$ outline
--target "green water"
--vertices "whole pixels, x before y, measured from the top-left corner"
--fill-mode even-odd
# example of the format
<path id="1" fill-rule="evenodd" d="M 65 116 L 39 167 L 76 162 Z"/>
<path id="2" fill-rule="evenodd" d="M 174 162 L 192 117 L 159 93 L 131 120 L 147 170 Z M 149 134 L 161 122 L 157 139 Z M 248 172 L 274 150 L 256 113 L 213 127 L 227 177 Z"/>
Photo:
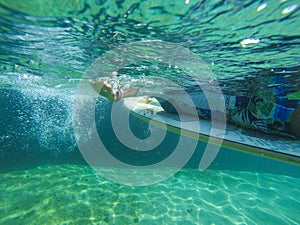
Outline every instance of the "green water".
<path id="1" fill-rule="evenodd" d="M 199 172 L 196 165 L 191 168 L 184 168 L 168 179 L 152 185 L 140 187 L 127 186 L 106 180 L 85 163 L 76 143 L 72 121 L 72 112 L 74 92 L 79 82 L 94 61 L 117 47 L 139 41 L 172 43 L 187 49 L 203 60 L 211 72 L 213 78 L 218 80 L 222 93 L 245 96 L 256 95 L 271 99 L 278 96 L 300 99 L 300 47 L 299 43 L 300 5 L 298 0 L 241 1 L 151 0 L 146 1 L 130 0 L 116 1 L 94 0 L 29 0 L 0 0 L 0 213 L 0 224 L 190 224 L 299 224 L 300 192 L 299 165 L 286 164 L 240 153 L 227 154 L 224 149 L 214 168 Z M 124 83 L 138 83 L 140 88 L 147 92 L 168 90 L 169 86 L 160 82 L 159 78 L 171 81 L 189 90 L 200 89 L 197 85 L 204 76 L 200 72 L 192 77 L 174 65 L 151 60 L 131 64 L 119 70 L 118 74 Z M 112 140 L 113 133 L 104 128 L 111 122 L 110 111 L 112 105 L 100 97 L 95 105 L 97 126 L 104 129 L 104 136 L 115 155 L 126 153 L 127 148 Z M 130 158 L 128 153 L 124 158 L 135 165 L 148 160 L 137 157 Z M 134 174 L 139 170 L 122 170 L 112 169 L 111 173 Z M 155 176 L 161 176 L 166 168 L 155 168 Z M 153 155 L 160 157 L 167 155 L 163 148 Z M 146 137 L 150 129 L 145 128 L 139 134 Z M 128 50 L 128 58 L 140 53 Z M 160 55 L 159 48 L 148 53 Z M 136 120 L 132 126 L 142 129 Z M 194 158 L 197 165 L 200 156 Z M 169 139 L 169 146 L 175 144 Z M 108 63 L 107 67 L 116 66 Z M 150 82 L 144 81 L 151 77 Z"/>
<path id="2" fill-rule="evenodd" d="M 104 1 L 98 0 L 82 1 L 56 0 L 52 1 L 34 0 L 29 2 L 20 0 L 8 1 L 0 0 L 1 26 L 1 54 L 0 58 L 3 81 L 2 85 L 22 86 L 34 85 L 67 87 L 75 85 L 67 79 L 81 77 L 93 61 L 104 53 L 121 44 L 144 40 L 158 40 L 180 44 L 194 52 L 207 63 L 214 76 L 220 78 L 220 82 L 225 78 L 230 80 L 230 87 L 226 81 L 222 87 L 223 91 L 270 95 L 275 87 L 280 88 L 288 88 L 290 92 L 298 91 L 299 83 L 299 34 L 298 30 L 299 22 L 299 1 L 280 1 L 275 0 L 263 2 L 255 1 L 199 1 L 191 0 L 187 5 L 184 0 L 170 1 L 137 1 L 133 0 L 119 1 Z M 155 65 L 151 67 L 151 62 L 144 72 L 136 69 L 146 69 L 135 65 L 126 73 L 136 78 L 146 75 L 154 75 L 190 85 L 186 76 L 175 70 L 166 70 L 165 65 Z M 259 40 L 258 43 L 243 44 L 245 40 Z M 277 83 L 277 78 L 282 76 L 287 80 Z M 25 79 L 24 74 L 28 75 Z"/>
<path id="3" fill-rule="evenodd" d="M 53 166 L 46 165 L 26 170 L 9 172 L 0 176 L 1 183 L 0 188 L 1 193 L 5 193 L 0 196 L 1 203 L 0 208 L 1 215 L 0 224 L 7 224 L 254 224 L 299 224 L 300 180 L 286 176 L 258 173 L 226 171 L 209 171 L 201 172 L 191 169 L 184 169 L 168 180 L 151 186 L 139 187 L 125 186 L 110 182 L 100 177 L 88 166 L 64 165 Z M 158 176 L 161 171 L 157 170 Z"/>

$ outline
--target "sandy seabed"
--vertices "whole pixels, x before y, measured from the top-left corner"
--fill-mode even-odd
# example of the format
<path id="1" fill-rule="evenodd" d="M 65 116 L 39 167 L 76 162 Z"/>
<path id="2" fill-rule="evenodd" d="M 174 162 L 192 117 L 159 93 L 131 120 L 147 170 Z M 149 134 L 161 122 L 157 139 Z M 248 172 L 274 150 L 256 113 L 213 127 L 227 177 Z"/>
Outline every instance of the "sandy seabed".
<path id="1" fill-rule="evenodd" d="M 203 172 L 193 169 L 183 169 L 167 180 L 156 184 L 145 186 L 128 186 L 109 181 L 98 174 L 90 166 L 70 164 L 54 165 L 49 164 L 28 169 L 10 171 L 0 174 L 0 224 L 80 224 L 184 224 L 274 224 L 300 224 L 299 212 L 300 204 L 300 179 L 279 175 L 249 172 L 231 171 L 207 170 Z M 161 171 L 157 170 L 158 176 Z"/>

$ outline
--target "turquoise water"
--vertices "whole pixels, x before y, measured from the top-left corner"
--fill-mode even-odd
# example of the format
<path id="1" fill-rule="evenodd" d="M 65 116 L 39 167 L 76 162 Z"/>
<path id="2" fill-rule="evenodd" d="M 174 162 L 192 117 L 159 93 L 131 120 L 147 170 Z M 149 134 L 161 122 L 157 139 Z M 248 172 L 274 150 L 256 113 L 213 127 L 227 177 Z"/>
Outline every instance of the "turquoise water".
<path id="1" fill-rule="evenodd" d="M 20 171 L 14 171 L 1 175 L 0 191 L 6 195 L 1 195 L 1 224 L 254 224 L 299 224 L 299 190 L 300 180 L 289 177 L 270 174 L 232 171 L 206 171 L 201 173 L 197 170 L 189 169 L 184 169 L 170 179 L 155 185 L 140 187 L 124 186 L 112 183 L 100 177 L 89 167 L 77 165 L 45 165 L 34 168 Z M 156 171 L 158 175 L 162 171 Z"/>
<path id="2" fill-rule="evenodd" d="M 0 224 L 299 224 L 300 192 L 300 166 L 229 149 L 221 148 L 217 157 L 207 170 L 201 172 L 197 168 L 207 143 L 198 142 L 191 158 L 179 172 L 167 178 L 168 168 L 156 167 L 144 176 L 149 181 L 162 180 L 146 186 L 130 186 L 101 175 L 108 174 L 117 179 L 143 174 L 142 167 L 157 163 L 170 156 L 178 141 L 179 135 L 167 133 L 166 138 L 154 151 L 144 152 L 132 150 L 122 144 L 111 127 L 111 103 L 100 97 L 95 102 L 95 125 L 108 152 L 119 160 L 135 167 L 101 166 L 95 170 L 87 164 L 76 141 L 81 137 L 89 139 L 89 132 L 79 137 L 73 127 L 73 109 L 77 86 L 92 64 L 107 53 L 120 46 L 129 46 L 133 43 L 146 43 L 141 52 L 128 48 L 123 55 L 131 59 L 148 50 L 152 43 L 167 43 L 178 44 L 204 61 L 211 74 L 210 80 L 213 85 L 216 78 L 223 93 L 235 95 L 257 95 L 272 99 L 276 96 L 300 99 L 299 46 L 300 5 L 298 1 L 273 0 L 269 1 L 142 1 L 132 0 L 116 1 L 94 0 L 85 1 L 65 0 L 44 1 L 0 0 L 0 166 Z M 122 84 L 135 84 L 145 93 L 169 90 L 176 84 L 188 90 L 199 89 L 198 84 L 205 80 L 204 73 L 197 71 L 191 75 L 177 67 L 160 60 L 159 55 L 163 49 L 149 49 L 150 58 L 129 64 L 117 71 Z M 151 133 L 147 124 L 135 118 L 129 117 L 132 132 L 141 139 L 147 138 Z M 121 60 L 105 64 L 109 69 L 122 65 Z M 181 62 L 185 55 L 177 53 L 171 56 Z M 160 82 L 164 79 L 173 83 Z"/>

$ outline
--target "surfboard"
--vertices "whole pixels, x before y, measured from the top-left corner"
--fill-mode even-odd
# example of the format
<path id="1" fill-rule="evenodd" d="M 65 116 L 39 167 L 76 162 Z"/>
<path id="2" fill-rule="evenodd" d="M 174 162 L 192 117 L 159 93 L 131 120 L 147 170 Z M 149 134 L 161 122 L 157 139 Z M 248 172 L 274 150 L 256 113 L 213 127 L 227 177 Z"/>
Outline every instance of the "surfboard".
<path id="1" fill-rule="evenodd" d="M 258 131 L 251 130 L 235 126 L 231 124 L 227 124 L 222 136 L 222 147 L 224 147 L 252 154 L 284 161 L 300 165 L 300 140 L 295 138 L 287 137 L 282 137 L 278 135 L 274 135 L 268 134 Z M 220 138 L 217 133 L 211 133 L 212 126 L 211 121 L 193 117 L 188 115 L 180 116 L 166 112 L 160 105 L 158 101 L 154 98 L 143 96 L 141 97 L 131 97 L 123 100 L 123 104 L 126 109 L 130 110 L 130 113 L 138 118 L 147 122 L 151 121 L 154 125 L 159 126 L 172 132 L 182 135 L 186 135 L 192 138 L 196 138 L 205 142 L 213 140 L 217 143 L 220 143 Z"/>

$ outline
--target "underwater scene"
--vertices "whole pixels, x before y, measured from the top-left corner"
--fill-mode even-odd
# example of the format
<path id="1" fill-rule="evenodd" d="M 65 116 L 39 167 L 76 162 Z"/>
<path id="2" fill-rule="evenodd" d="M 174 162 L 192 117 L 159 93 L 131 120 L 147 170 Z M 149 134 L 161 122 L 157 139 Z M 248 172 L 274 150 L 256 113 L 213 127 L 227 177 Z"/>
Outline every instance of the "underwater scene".
<path id="1" fill-rule="evenodd" d="M 205 224 L 235 224 L 242 225 L 273 224 L 300 224 L 300 30 L 300 2 L 296 0 L 239 1 L 199 0 L 51 0 L 0 0 L 0 225 L 22 224 L 123 224 Z M 163 122 L 158 112 L 157 123 L 136 115 L 123 102 L 137 95 L 162 98 L 168 94 L 176 100 L 181 94 L 206 93 L 211 112 L 212 130 L 225 133 L 218 138 L 195 134 Z M 244 114 L 238 112 L 226 120 L 213 113 L 213 108 L 232 107 L 231 99 L 239 99 L 235 106 L 242 107 L 244 99 L 251 99 Z M 241 131 L 242 141 L 237 144 L 224 140 L 225 135 L 235 130 Z M 220 94 L 223 103 L 211 102 L 207 92 Z M 260 144 L 268 139 L 269 149 L 261 149 Z M 254 138 L 258 144 L 250 147 L 246 142 Z M 222 108 L 225 113 L 228 117 L 228 108 Z M 220 127 L 220 121 L 226 122 L 224 127 Z M 252 123 L 258 116 L 260 122 Z M 187 106 L 185 113 L 191 111 Z"/>

